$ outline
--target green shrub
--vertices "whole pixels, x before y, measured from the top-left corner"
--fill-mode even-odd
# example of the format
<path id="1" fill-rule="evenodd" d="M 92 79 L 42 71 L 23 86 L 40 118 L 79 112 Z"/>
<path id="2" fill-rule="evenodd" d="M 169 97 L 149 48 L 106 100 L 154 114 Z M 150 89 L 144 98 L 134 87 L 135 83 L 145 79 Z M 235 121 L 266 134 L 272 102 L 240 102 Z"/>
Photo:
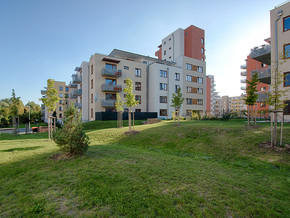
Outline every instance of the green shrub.
<path id="1" fill-rule="evenodd" d="M 87 151 L 89 144 L 89 139 L 87 135 L 83 132 L 79 114 L 77 110 L 77 107 L 76 109 L 73 103 L 70 107 L 68 107 L 64 113 L 66 118 L 64 120 L 64 125 L 62 129 L 57 129 L 54 133 L 53 138 L 55 142 L 60 149 L 61 151 L 66 152 L 72 155 L 80 155 Z"/>

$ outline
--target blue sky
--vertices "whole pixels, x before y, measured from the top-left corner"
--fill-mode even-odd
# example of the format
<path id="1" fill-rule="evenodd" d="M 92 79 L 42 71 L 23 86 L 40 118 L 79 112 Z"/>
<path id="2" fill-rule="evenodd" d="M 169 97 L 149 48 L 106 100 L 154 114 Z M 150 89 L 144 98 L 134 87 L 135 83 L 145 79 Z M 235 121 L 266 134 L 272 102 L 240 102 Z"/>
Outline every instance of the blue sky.
<path id="1" fill-rule="evenodd" d="M 192 24 L 205 30 L 206 35 L 205 44 L 206 48 L 207 74 L 215 76 L 217 90 L 222 95 L 240 95 L 240 70 L 240 66 L 253 47 L 264 44 L 264 39 L 270 37 L 270 10 L 284 1 L 272 0 L 223 0 L 219 1 L 211 0 L 195 0 L 187 1 L 183 0 L 165 1 L 152 0 L 142 1 L 137 0 L 129 1 L 67 0 L 0 0 L 0 99 L 10 97 L 13 87 L 25 104 L 29 101 L 37 101 L 41 96 L 40 91 L 46 84 L 46 80 L 50 78 L 60 81 L 69 82 L 75 67 L 80 65 L 82 61 L 87 61 L 91 55 L 95 53 L 108 54 L 115 48 L 145 55 L 153 56 L 162 39 L 178 28 L 185 28 Z"/>

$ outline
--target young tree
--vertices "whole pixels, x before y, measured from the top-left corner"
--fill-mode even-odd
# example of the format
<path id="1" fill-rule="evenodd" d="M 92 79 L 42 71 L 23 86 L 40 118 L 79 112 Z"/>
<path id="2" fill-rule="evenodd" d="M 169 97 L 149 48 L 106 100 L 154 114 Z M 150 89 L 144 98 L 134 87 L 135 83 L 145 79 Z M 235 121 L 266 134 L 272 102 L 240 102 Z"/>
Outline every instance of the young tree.
<path id="1" fill-rule="evenodd" d="M 81 119 L 81 115 L 77 108 L 75 106 L 73 102 L 65 111 L 64 127 L 61 129 L 57 129 L 54 133 L 54 137 L 53 139 L 60 149 L 60 150 L 68 153 L 71 155 L 81 155 L 85 152 L 87 151 L 90 142 L 88 136 L 83 132 L 82 128 Z"/>
<path id="2" fill-rule="evenodd" d="M 184 100 L 183 96 L 182 98 L 181 88 L 180 87 L 177 91 L 177 93 L 173 93 L 172 98 L 172 102 L 171 107 L 173 107 L 177 113 L 178 114 L 174 117 L 176 117 L 177 115 L 178 125 L 180 125 L 180 109 Z"/>
<path id="3" fill-rule="evenodd" d="M 131 129 L 131 108 L 138 105 L 139 103 L 139 101 L 135 99 L 135 94 L 133 94 L 133 83 L 131 79 L 128 78 L 124 81 L 126 81 L 126 88 L 123 90 L 126 95 L 125 96 L 125 104 L 128 108 L 129 109 L 128 114 L 129 130 L 130 133 Z"/>
<path id="4" fill-rule="evenodd" d="M 15 91 L 16 90 L 12 89 L 12 96 L 10 100 L 11 101 L 10 112 L 11 117 L 12 115 L 13 121 L 14 133 L 17 134 L 18 132 L 18 126 L 17 121 L 19 124 L 19 121 L 15 120 L 18 118 L 19 114 L 20 101 L 20 97 L 16 97 Z"/>
<path id="5" fill-rule="evenodd" d="M 118 128 L 124 127 L 123 126 L 122 122 L 123 120 L 123 115 L 124 107 L 123 109 L 124 101 L 123 102 L 119 93 L 117 93 L 116 98 L 116 100 L 115 107 L 118 113 Z"/>
<path id="6" fill-rule="evenodd" d="M 55 111 L 56 105 L 56 104 L 59 100 L 58 93 L 56 89 L 54 87 L 54 80 L 52 79 L 48 79 L 47 82 L 47 92 L 46 97 L 40 99 L 45 106 L 46 106 L 48 113 L 48 129 L 49 141 L 50 139 L 51 129 L 52 129 L 50 120 L 50 116 L 53 111 Z"/>
<path id="7" fill-rule="evenodd" d="M 251 113 L 251 124 L 253 124 L 253 107 L 256 103 L 258 98 L 257 87 L 258 82 L 259 82 L 257 73 L 255 73 L 250 81 L 248 80 L 246 80 L 246 82 L 248 85 L 246 89 L 247 96 L 246 97 L 244 100 L 246 105 L 248 105 L 250 107 Z M 250 125 L 249 118 L 250 111 L 248 109 L 248 126 Z"/>

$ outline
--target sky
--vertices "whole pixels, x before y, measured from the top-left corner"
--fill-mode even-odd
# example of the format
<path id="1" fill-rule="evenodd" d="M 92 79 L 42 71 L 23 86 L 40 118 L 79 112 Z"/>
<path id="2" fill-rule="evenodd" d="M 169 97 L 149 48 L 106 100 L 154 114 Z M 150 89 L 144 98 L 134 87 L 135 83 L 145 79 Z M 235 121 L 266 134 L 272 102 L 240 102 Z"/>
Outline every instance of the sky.
<path id="1" fill-rule="evenodd" d="M 241 86 L 240 65 L 245 63 L 245 59 L 253 47 L 265 44 L 264 39 L 270 37 L 270 11 L 284 0 L 245 0 L 241 1 L 233 0 L 169 0 L 165 1 L 151 0 L 144 1 L 138 0 L 113 0 L 109 1 L 87 0 L 0 0 L 0 99 L 11 97 L 12 88 L 25 104 L 29 101 L 40 103 L 41 96 L 40 92 L 46 85 L 47 79 L 69 82 L 76 66 L 80 65 L 82 61 L 88 61 L 91 55 L 98 53 L 108 55 L 114 48 L 153 57 L 155 52 L 162 39 L 177 29 L 194 25 L 205 30 L 205 40 L 207 75 L 215 75 L 216 90 L 221 95 L 237 96 L 241 94 Z"/>

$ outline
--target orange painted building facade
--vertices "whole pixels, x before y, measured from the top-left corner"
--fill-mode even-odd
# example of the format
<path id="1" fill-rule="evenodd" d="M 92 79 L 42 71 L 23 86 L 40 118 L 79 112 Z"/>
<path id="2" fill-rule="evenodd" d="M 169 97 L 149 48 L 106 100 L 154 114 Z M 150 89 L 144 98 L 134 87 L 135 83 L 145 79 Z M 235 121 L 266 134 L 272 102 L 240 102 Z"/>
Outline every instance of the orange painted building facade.
<path id="1" fill-rule="evenodd" d="M 205 44 L 204 35 L 204 30 L 199 28 L 192 25 L 190 26 L 184 30 L 184 56 L 190 57 L 196 59 L 204 61 L 205 59 L 205 51 L 204 42 Z"/>

